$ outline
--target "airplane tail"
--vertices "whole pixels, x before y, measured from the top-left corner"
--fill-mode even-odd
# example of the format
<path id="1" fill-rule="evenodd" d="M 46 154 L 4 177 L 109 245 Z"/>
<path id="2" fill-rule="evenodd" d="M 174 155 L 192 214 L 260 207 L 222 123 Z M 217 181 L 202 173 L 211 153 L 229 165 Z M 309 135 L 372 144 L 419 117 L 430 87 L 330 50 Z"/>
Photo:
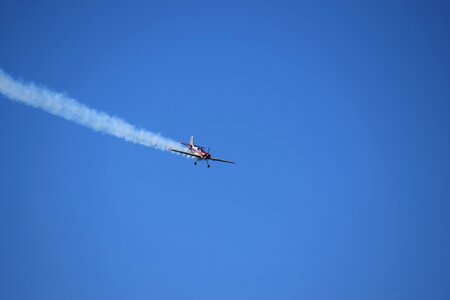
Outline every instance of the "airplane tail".
<path id="1" fill-rule="evenodd" d="M 190 145 L 194 145 L 194 136 L 191 136 L 190 141 Z"/>

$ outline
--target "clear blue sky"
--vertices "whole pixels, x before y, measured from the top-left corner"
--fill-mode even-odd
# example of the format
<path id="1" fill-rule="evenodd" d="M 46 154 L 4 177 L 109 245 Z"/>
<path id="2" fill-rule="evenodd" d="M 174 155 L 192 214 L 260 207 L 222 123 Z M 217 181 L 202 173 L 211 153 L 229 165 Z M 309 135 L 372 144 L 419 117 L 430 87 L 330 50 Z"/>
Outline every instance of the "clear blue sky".
<path id="1" fill-rule="evenodd" d="M 450 5 L 448 1 L 194 1 L 124 1 L 118 5 L 108 1 L 0 1 L 0 67 L 13 76 L 35 82 L 68 95 L 89 106 L 118 116 L 134 124 L 180 141 L 193 135 L 219 157 L 238 161 L 237 165 L 194 166 L 192 161 L 98 133 L 0 96 L 0 299 L 446 299 L 450 298 Z"/>

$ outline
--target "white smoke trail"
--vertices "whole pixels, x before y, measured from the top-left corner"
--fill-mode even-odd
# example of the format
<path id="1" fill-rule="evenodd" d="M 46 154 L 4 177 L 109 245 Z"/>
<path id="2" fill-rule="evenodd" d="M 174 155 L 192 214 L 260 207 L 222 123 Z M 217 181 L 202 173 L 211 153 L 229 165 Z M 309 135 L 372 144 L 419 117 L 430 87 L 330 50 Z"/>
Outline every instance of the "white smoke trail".
<path id="1" fill-rule="evenodd" d="M 96 131 L 108 134 L 126 140 L 126 141 L 162 150 L 167 151 L 171 148 L 180 150 L 181 146 L 178 142 L 161 136 L 161 135 L 138 128 L 117 117 L 92 109 L 64 95 L 54 92 L 43 87 L 39 87 L 31 83 L 23 83 L 14 79 L 10 76 L 0 69 L 0 93 L 11 100 L 23 103 L 43 110 L 92 129 Z"/>

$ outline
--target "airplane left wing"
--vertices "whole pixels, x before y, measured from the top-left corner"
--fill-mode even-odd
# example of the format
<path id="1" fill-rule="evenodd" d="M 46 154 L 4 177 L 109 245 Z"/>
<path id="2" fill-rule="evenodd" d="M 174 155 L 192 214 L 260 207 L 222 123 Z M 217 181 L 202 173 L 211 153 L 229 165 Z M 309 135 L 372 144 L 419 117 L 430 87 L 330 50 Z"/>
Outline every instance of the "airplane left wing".
<path id="1" fill-rule="evenodd" d="M 220 159 L 211 157 L 210 159 L 209 157 L 210 160 L 222 162 L 234 164 L 236 163 L 232 161 L 224 160 Z"/>

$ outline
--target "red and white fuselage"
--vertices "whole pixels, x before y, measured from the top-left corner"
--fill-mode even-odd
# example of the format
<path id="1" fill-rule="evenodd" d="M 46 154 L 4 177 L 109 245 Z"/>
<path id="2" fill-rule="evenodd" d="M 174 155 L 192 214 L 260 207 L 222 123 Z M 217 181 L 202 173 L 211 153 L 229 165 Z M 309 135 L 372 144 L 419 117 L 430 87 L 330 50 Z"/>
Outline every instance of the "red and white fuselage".
<path id="1" fill-rule="evenodd" d="M 211 154 L 204 150 L 204 148 L 196 145 L 194 143 L 194 138 L 195 137 L 191 136 L 190 142 L 191 143 L 187 144 L 182 143 L 187 146 L 187 147 L 193 154 L 198 156 L 201 159 L 207 159 L 211 158 Z"/>

